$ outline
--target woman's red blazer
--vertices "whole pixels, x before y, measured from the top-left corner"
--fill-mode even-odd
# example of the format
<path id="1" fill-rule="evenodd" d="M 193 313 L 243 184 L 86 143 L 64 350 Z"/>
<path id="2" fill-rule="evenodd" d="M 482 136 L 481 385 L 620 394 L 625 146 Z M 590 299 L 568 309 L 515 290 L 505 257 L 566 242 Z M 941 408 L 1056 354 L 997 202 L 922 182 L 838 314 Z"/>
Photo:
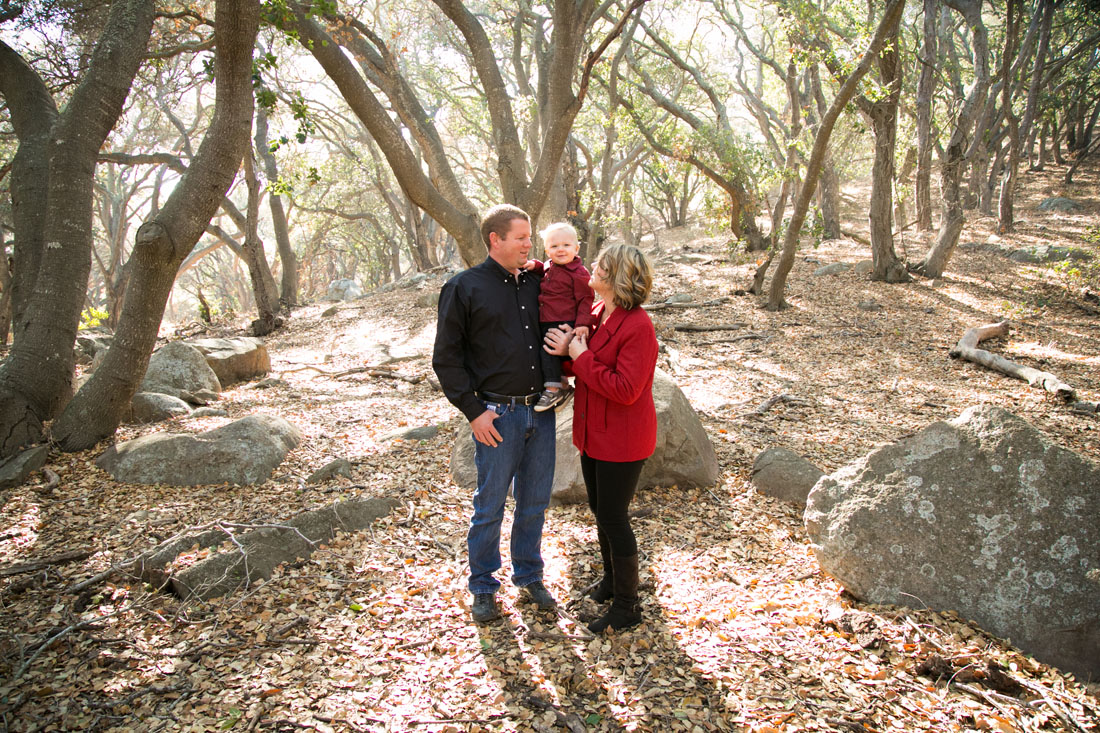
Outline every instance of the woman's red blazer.
<path id="1" fill-rule="evenodd" d="M 592 308 L 598 325 L 588 338 L 588 350 L 572 362 L 572 370 L 577 379 L 573 410 L 573 442 L 580 452 L 596 459 L 615 462 L 628 462 L 647 458 L 655 451 L 657 423 L 652 387 L 658 352 L 658 344 L 653 324 L 647 312 L 639 307 L 628 310 L 616 308 L 604 323 L 598 324 L 604 305 L 600 301 Z"/>

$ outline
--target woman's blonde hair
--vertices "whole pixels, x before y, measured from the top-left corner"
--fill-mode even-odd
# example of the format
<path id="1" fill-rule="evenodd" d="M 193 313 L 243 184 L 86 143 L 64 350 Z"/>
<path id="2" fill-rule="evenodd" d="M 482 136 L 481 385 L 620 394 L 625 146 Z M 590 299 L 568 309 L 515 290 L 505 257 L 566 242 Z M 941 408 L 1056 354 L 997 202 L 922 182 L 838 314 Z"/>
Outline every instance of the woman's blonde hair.
<path id="1" fill-rule="evenodd" d="M 624 309 L 631 309 L 639 306 L 645 302 L 649 295 L 653 284 L 653 269 L 649 258 L 637 247 L 624 244 L 614 244 L 601 251 L 596 265 L 606 273 L 603 278 L 611 285 L 611 298 L 614 305 Z"/>

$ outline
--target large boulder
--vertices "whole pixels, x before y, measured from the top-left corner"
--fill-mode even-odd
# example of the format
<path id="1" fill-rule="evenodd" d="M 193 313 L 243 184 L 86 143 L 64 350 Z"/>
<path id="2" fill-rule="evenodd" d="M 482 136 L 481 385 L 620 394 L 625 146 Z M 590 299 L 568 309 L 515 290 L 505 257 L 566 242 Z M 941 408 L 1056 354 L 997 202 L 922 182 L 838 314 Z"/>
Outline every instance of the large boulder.
<path id="1" fill-rule="evenodd" d="M 326 295 L 327 299 L 332 300 L 344 301 L 353 300 L 362 297 L 364 293 L 354 279 L 339 279 L 331 282 L 328 287 Z"/>
<path id="2" fill-rule="evenodd" d="M 953 610 L 1039 659 L 1089 679 L 1100 675 L 1100 465 L 1057 445 L 1025 421 L 995 406 L 972 407 L 950 423 L 938 422 L 901 441 L 880 448 L 819 481 L 809 495 L 804 520 L 820 566 L 858 598 L 875 603 Z"/>
<path id="3" fill-rule="evenodd" d="M 714 485 L 719 472 L 716 454 L 698 417 L 683 393 L 671 378 L 658 369 L 654 379 L 653 393 L 657 414 L 657 444 L 654 454 L 646 462 L 639 480 L 639 488 L 676 485 L 686 488 Z M 557 504 L 586 502 L 587 496 L 580 467 L 579 455 L 572 443 L 572 401 L 557 413 L 556 440 L 556 455 L 552 502 Z M 457 485 L 467 488 L 475 488 L 477 475 L 474 463 L 474 447 L 470 431 L 464 427 L 459 430 L 452 453 L 451 472 Z"/>
<path id="4" fill-rule="evenodd" d="M 271 368 L 271 359 L 263 339 L 255 337 L 234 337 L 230 338 L 211 338 L 190 340 L 186 342 L 200 351 L 215 374 L 223 388 L 238 383 L 250 381 L 267 375 Z"/>
<path id="5" fill-rule="evenodd" d="M 805 506 L 808 494 L 823 474 L 821 469 L 794 451 L 780 447 L 770 447 L 757 456 L 752 468 L 752 482 L 760 493 L 788 502 Z"/>
<path id="6" fill-rule="evenodd" d="M 301 434 L 297 428 L 282 418 L 270 415 L 252 415 L 200 434 L 181 434 L 159 433 L 145 436 L 111 446 L 95 462 L 119 481 L 142 484 L 162 484 L 178 486 L 228 483 L 242 485 L 262 483 L 267 480 L 289 451 L 301 441 Z"/>
<path id="7" fill-rule="evenodd" d="M 153 353 L 143 381 L 138 391 L 161 393 L 183 398 L 184 394 L 208 390 L 217 393 L 221 391 L 221 385 L 216 374 L 207 363 L 205 356 L 195 347 L 183 342 L 170 342 Z"/>

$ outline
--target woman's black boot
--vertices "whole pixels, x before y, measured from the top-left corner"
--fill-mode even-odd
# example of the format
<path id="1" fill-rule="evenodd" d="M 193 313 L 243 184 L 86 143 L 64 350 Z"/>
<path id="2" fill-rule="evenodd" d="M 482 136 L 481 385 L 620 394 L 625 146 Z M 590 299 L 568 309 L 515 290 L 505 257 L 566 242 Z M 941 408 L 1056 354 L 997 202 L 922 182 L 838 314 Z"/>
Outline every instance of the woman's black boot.
<path id="1" fill-rule="evenodd" d="M 614 597 L 608 612 L 587 626 L 592 633 L 601 633 L 609 626 L 617 631 L 639 624 L 642 620 L 641 609 L 638 599 L 638 554 L 629 556 L 613 557 L 612 562 L 614 577 Z"/>
<path id="2" fill-rule="evenodd" d="M 601 604 L 606 602 L 614 596 L 614 569 L 609 542 L 605 534 L 597 528 L 600 551 L 603 562 L 603 576 L 594 590 L 589 593 L 589 597 L 596 602 Z"/>

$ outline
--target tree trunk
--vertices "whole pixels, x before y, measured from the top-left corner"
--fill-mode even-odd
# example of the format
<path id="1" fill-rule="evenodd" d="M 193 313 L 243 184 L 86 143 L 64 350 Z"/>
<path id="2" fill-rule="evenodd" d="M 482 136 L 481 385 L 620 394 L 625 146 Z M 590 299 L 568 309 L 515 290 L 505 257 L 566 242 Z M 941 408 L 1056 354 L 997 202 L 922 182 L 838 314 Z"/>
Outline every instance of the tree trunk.
<path id="1" fill-rule="evenodd" d="M 778 310 L 785 305 L 784 295 L 786 278 L 793 266 L 800 233 L 817 181 L 827 145 L 838 117 L 843 109 L 856 93 L 858 85 L 881 50 L 887 38 L 895 33 L 904 7 L 904 0 L 893 0 L 887 8 L 864 57 L 844 82 L 822 120 L 816 135 L 802 184 L 786 234 L 778 265 L 769 287 L 768 310 Z"/>
<path id="2" fill-rule="evenodd" d="M 968 0 L 964 3 L 959 0 L 958 4 L 972 30 L 975 65 L 975 79 L 970 92 L 956 120 L 954 129 L 941 161 L 941 191 L 942 203 L 940 229 L 935 243 L 922 262 L 911 269 L 925 277 L 936 278 L 941 277 L 956 246 L 965 222 L 961 194 L 961 180 L 967 157 L 969 135 L 976 115 L 986 95 L 989 84 L 988 45 L 987 32 L 981 18 L 981 8 L 979 0 Z"/>
<path id="3" fill-rule="evenodd" d="M 8 253 L 8 242 L 1 242 L 0 247 L 0 349 L 6 346 L 10 332 L 12 320 L 12 271 L 11 264 L 14 260 Z"/>
<path id="4" fill-rule="evenodd" d="M 245 252 L 257 317 L 251 324 L 253 335 L 262 336 L 272 332 L 280 324 L 276 318 L 278 307 L 278 291 L 265 254 L 264 245 L 258 234 L 258 223 L 261 192 L 254 159 L 251 148 L 243 157 L 243 167 L 248 196 L 246 215 L 246 226 L 243 248 Z"/>
<path id="5" fill-rule="evenodd" d="M 873 103 L 871 107 L 871 117 L 875 143 L 875 153 L 872 171 L 872 184 L 869 214 L 873 263 L 872 280 L 891 282 L 908 282 L 910 278 L 903 264 L 896 255 L 893 238 L 893 206 L 898 105 L 900 93 L 900 71 L 898 60 L 899 29 L 897 24 L 878 57 L 879 75 L 880 82 L 888 91 L 885 97 Z"/>
<path id="6" fill-rule="evenodd" d="M 297 257 L 290 240 L 288 223 L 282 197 L 269 189 L 268 199 L 276 241 L 278 254 L 282 269 L 281 274 L 280 303 L 285 308 L 295 308 L 298 304 L 299 277 Z M 255 115 L 255 135 L 256 149 L 263 164 L 266 178 L 270 185 L 278 181 L 278 167 L 276 159 L 269 146 L 268 125 L 268 115 L 262 106 L 257 105 Z"/>
<path id="7" fill-rule="evenodd" d="M 1019 139 L 1027 145 L 1026 154 L 1030 165 L 1032 161 L 1032 146 L 1035 138 L 1034 133 L 1034 125 L 1039 109 L 1039 103 L 1042 92 L 1042 81 L 1046 68 L 1046 58 L 1049 52 L 1051 30 L 1055 0 L 1038 0 L 1039 10 L 1042 14 L 1039 42 L 1032 70 L 1025 110 L 1019 129 Z"/>
<path id="8" fill-rule="evenodd" d="M 42 422 L 54 416 L 70 397 L 75 360 L 73 349 L 91 266 L 93 186 L 95 163 L 99 150 L 118 119 L 147 45 L 153 21 L 154 6 L 149 0 L 128 0 L 112 4 L 102 35 L 95 46 L 86 74 L 50 131 L 48 155 L 48 195 L 32 204 L 45 208 L 44 241 L 39 268 L 16 331 L 12 349 L 0 369 L 0 456 L 8 456 L 27 443 L 42 439 Z M 44 105 L 40 100 L 35 102 L 40 112 Z"/>
<path id="9" fill-rule="evenodd" d="M 915 186 L 918 230 L 924 232 L 932 230 L 931 181 L 932 153 L 932 106 L 936 75 L 937 39 L 937 21 L 939 9 L 939 0 L 924 0 L 923 43 L 920 58 L 921 69 L 916 100 L 917 120 L 917 174 Z"/>
<path id="10" fill-rule="evenodd" d="M 10 183 L 13 229 L 15 233 L 12 258 L 14 262 L 10 286 L 11 321 L 15 340 L 25 330 L 21 325 L 38 274 L 45 243 L 46 206 L 41 205 L 48 199 L 50 158 L 48 146 L 51 131 L 58 118 L 58 111 L 54 101 L 43 81 L 18 53 L 0 40 L 0 94 L 5 100 L 19 145 L 11 164 Z"/>
<path id="11" fill-rule="evenodd" d="M 259 0 L 219 0 L 215 12 L 215 48 L 214 70 L 217 86 L 214 116 L 191 165 L 157 215 L 139 227 L 132 256 L 134 270 L 115 341 L 100 366 L 53 425 L 53 437 L 66 451 L 83 450 L 114 433 L 145 373 L 177 269 L 194 246 L 221 205 L 249 146 L 252 110 L 252 53 L 259 22 Z"/>

